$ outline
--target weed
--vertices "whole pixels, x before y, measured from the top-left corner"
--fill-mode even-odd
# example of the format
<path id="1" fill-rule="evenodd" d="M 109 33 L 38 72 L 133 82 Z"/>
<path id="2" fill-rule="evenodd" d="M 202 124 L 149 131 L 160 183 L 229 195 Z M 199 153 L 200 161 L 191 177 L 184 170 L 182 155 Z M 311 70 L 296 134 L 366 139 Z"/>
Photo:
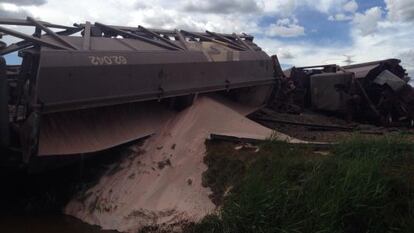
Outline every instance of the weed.
<path id="1" fill-rule="evenodd" d="M 249 159 L 244 155 L 235 162 L 230 160 L 221 160 L 213 155 L 208 154 L 207 164 L 212 167 L 216 177 L 212 178 L 213 174 L 207 175 L 211 185 L 215 183 L 215 188 L 220 190 L 230 185 L 234 186 L 227 197 L 223 198 L 222 208 L 218 215 L 209 216 L 199 223 L 192 226 L 187 232 L 301 232 L 305 233 L 312 232 L 328 233 L 337 232 L 351 233 L 366 232 L 414 232 L 414 189 L 413 183 L 414 165 L 412 156 L 413 146 L 405 140 L 403 136 L 394 135 L 373 139 L 364 139 L 357 136 L 334 146 L 332 156 L 318 156 L 307 148 L 295 148 L 286 143 L 271 141 L 262 144 L 260 152 Z M 216 153 L 216 156 L 224 153 L 231 154 L 237 153 L 228 146 L 226 150 L 209 149 L 209 153 Z M 233 174 L 228 170 L 236 171 L 237 180 L 221 178 Z M 233 166 L 228 164 L 238 164 L 235 170 Z"/>

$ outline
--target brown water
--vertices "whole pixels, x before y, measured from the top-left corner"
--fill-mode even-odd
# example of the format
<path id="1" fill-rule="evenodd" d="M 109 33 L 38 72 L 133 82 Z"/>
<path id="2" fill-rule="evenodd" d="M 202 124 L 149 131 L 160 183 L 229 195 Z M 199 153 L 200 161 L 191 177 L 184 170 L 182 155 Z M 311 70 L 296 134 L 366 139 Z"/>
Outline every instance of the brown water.
<path id="1" fill-rule="evenodd" d="M 119 233 L 116 231 L 102 230 L 98 227 L 89 225 L 79 220 L 69 216 L 61 215 L 57 215 L 29 216 L 6 216 L 0 215 L 0 232 L 9 233 Z"/>

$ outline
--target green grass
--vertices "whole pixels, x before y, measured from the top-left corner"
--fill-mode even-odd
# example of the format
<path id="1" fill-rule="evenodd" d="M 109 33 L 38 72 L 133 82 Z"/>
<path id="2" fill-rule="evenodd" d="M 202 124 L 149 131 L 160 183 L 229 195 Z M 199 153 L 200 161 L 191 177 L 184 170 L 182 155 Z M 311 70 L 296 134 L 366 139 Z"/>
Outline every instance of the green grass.
<path id="1" fill-rule="evenodd" d="M 413 146 L 402 137 L 392 136 L 376 139 L 364 139 L 357 137 L 341 143 L 333 148 L 331 155 L 323 156 L 315 154 L 309 149 L 299 149 L 280 142 L 269 142 L 262 145 L 259 153 L 246 158 L 246 154 L 242 156 L 243 167 L 232 160 L 232 164 L 238 164 L 237 181 L 233 178 L 225 179 L 229 175 L 222 175 L 218 181 L 221 191 L 230 186 L 233 187 L 229 195 L 224 198 L 221 210 L 218 215 L 211 215 L 189 228 L 186 232 L 279 232 L 328 233 L 343 232 L 347 233 L 366 232 L 414 232 L 414 169 Z M 223 153 L 223 145 L 219 145 L 219 150 L 212 145 L 207 157 L 216 157 L 228 151 L 234 160 L 235 155 L 230 146 Z M 227 167 L 221 163 L 213 173 L 219 174 L 218 167 Z"/>

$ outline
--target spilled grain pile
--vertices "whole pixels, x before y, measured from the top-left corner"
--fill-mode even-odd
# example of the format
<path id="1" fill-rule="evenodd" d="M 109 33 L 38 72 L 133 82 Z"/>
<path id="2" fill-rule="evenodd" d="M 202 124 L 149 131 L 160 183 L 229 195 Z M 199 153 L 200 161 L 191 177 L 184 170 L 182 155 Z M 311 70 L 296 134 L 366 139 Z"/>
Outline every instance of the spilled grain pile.
<path id="1" fill-rule="evenodd" d="M 204 143 L 211 133 L 224 134 L 236 136 L 263 139 L 268 137 L 272 134 L 282 140 L 294 140 L 283 134 L 274 134 L 271 130 L 245 118 L 246 108 L 240 111 L 216 100 L 206 97 L 199 97 L 192 106 L 174 116 L 162 126 L 158 132 L 147 140 L 142 146 L 136 146 L 133 154 L 123 160 L 115 173 L 109 173 L 103 176 L 97 184 L 69 203 L 65 209 L 65 213 L 76 217 L 88 223 L 98 225 L 105 229 L 114 229 L 125 232 L 133 232 L 150 225 L 171 225 L 185 221 L 198 221 L 207 214 L 215 212 L 216 207 L 209 198 L 212 190 L 202 186 L 202 174 L 207 168 L 203 161 L 204 154 L 206 149 Z"/>

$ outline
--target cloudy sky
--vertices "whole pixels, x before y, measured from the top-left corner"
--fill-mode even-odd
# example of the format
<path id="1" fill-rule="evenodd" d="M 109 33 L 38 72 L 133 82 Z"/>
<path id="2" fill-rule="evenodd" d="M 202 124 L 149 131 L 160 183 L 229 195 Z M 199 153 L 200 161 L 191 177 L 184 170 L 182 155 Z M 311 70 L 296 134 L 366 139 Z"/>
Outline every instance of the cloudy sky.
<path id="1" fill-rule="evenodd" d="M 133 0 L 73 0 L 69 1 L 55 0 L 0 0 L 0 17 L 7 17 L 24 18 L 28 15 L 50 22 L 71 25 L 75 22 L 89 21 L 132 26 L 142 25 L 148 27 L 173 29 L 175 28 L 200 31 L 209 30 L 219 32 L 244 32 L 255 36 L 255 42 L 270 54 L 277 54 L 284 67 L 332 63 L 343 64 L 349 55 L 354 62 L 362 62 L 393 57 L 402 59 L 403 63 L 413 77 L 414 75 L 414 0 L 226 0 L 155 0 L 151 1 Z"/>

